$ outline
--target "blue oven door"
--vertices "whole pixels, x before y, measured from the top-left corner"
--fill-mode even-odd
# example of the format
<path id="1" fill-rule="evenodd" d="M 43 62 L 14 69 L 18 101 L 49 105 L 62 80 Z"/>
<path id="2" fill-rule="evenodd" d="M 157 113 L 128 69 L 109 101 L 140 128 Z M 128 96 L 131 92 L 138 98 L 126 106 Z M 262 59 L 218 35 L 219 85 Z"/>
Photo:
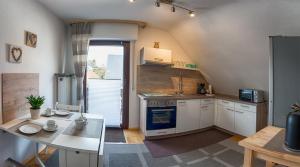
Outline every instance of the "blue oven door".
<path id="1" fill-rule="evenodd" d="M 168 107 L 148 107 L 147 110 L 147 119 L 146 117 L 147 122 L 146 126 L 146 130 L 156 130 L 163 129 L 176 128 L 176 106 L 172 106 Z"/>

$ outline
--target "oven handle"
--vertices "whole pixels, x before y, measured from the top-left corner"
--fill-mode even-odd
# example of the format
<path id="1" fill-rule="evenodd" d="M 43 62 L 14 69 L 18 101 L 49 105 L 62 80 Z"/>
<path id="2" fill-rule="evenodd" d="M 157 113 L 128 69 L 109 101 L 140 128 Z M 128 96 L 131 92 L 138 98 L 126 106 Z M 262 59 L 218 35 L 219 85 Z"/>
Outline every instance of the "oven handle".
<path id="1" fill-rule="evenodd" d="M 163 111 L 174 111 L 174 109 L 154 109 L 150 111 L 156 112 Z"/>

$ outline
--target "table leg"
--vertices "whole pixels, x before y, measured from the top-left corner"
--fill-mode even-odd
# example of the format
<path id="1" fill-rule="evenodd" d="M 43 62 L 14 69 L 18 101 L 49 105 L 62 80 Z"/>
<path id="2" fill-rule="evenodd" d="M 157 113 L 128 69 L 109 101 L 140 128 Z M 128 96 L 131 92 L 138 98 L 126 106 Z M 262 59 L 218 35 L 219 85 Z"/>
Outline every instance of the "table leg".
<path id="1" fill-rule="evenodd" d="M 267 161 L 266 162 L 266 167 L 273 167 L 275 164 L 273 162 Z"/>
<path id="2" fill-rule="evenodd" d="M 243 167 L 252 167 L 253 161 L 253 151 L 249 149 L 245 148 L 244 160 L 244 164 Z"/>
<path id="3" fill-rule="evenodd" d="M 41 167 L 45 167 L 44 163 L 42 161 L 39 157 L 39 143 L 36 143 L 35 157 L 36 161 Z"/>

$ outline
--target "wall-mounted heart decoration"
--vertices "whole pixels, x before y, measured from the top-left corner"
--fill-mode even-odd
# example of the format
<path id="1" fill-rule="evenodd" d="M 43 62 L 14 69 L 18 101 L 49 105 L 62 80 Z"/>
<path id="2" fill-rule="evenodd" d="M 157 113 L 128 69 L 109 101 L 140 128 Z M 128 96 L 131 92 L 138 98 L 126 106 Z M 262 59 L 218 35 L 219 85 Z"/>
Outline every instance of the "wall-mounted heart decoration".
<path id="1" fill-rule="evenodd" d="M 17 46 L 11 45 L 9 45 L 9 50 L 8 61 L 12 63 L 22 63 L 23 52 L 22 48 Z"/>

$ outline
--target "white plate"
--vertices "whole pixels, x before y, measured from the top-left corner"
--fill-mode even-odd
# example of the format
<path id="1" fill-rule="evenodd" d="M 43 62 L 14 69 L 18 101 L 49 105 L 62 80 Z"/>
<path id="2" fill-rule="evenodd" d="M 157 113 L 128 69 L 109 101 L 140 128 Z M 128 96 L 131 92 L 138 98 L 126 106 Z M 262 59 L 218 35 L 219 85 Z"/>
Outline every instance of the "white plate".
<path id="1" fill-rule="evenodd" d="M 63 110 L 53 110 L 56 115 L 65 116 L 69 115 L 71 113 L 69 111 Z"/>
<path id="2" fill-rule="evenodd" d="M 24 126 L 19 127 L 19 131 L 25 134 L 34 134 L 39 132 L 40 130 L 41 132 L 42 127 L 38 125 L 30 123 L 31 124 L 22 125 Z"/>
<path id="3" fill-rule="evenodd" d="M 46 124 L 44 127 L 43 125 L 43 130 L 50 132 L 53 132 L 57 130 L 58 128 L 57 124 L 56 126 L 55 124 L 55 128 L 51 129 L 50 130 Z"/>

